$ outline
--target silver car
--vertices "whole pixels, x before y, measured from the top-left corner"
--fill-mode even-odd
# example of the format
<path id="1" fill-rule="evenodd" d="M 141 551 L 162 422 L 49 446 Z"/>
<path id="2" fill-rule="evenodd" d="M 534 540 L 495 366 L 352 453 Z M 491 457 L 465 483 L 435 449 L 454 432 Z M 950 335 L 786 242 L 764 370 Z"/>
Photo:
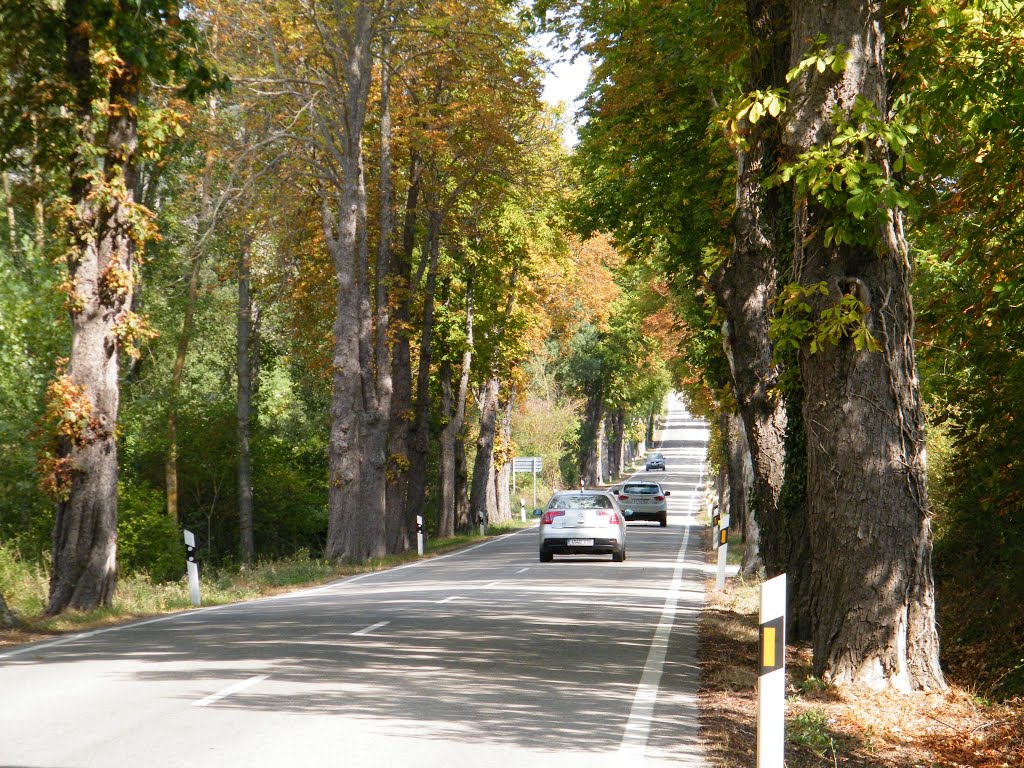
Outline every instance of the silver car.
<path id="1" fill-rule="evenodd" d="M 559 491 L 551 499 L 541 514 L 539 530 L 539 558 L 541 562 L 551 562 L 554 554 L 611 554 L 613 562 L 622 562 L 626 557 L 626 538 L 625 515 L 616 498 L 607 491 L 599 490 Z"/>
<path id="2" fill-rule="evenodd" d="M 662 486 L 658 483 L 646 481 L 631 481 L 625 483 L 620 487 L 610 489 L 617 495 L 617 499 L 622 507 L 632 511 L 632 515 L 626 514 L 629 522 L 640 520 L 657 521 L 661 527 L 667 527 L 667 497 L 671 495 L 669 491 L 663 490 Z"/>

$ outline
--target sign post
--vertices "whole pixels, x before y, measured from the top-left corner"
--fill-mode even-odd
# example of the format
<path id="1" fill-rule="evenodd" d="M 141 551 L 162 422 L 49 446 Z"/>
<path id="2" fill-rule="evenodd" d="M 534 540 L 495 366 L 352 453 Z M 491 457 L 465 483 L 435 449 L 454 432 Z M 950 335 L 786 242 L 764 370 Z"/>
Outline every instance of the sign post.
<path id="1" fill-rule="evenodd" d="M 537 474 L 542 471 L 542 457 L 513 457 L 512 482 L 512 495 L 514 498 L 516 491 L 516 481 L 515 476 L 517 472 L 531 472 L 533 475 L 533 505 L 536 509 L 537 503 Z"/>
<path id="2" fill-rule="evenodd" d="M 760 593 L 758 679 L 757 764 L 757 768 L 783 768 L 785 740 L 784 732 L 785 704 L 785 625 L 786 603 L 786 574 L 782 574 L 761 584 Z"/>
<path id="3" fill-rule="evenodd" d="M 184 541 L 186 546 L 187 564 L 187 570 L 191 603 L 196 607 L 200 606 L 200 597 L 198 567 L 196 557 L 196 547 L 194 533 L 188 530 L 184 530 Z"/>

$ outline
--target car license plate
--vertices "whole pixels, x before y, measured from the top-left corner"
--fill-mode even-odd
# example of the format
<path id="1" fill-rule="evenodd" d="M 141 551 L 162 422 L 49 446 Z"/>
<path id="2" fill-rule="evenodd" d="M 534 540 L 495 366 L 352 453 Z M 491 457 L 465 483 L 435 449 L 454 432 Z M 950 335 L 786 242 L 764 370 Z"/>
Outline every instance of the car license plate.
<path id="1" fill-rule="evenodd" d="M 568 539 L 568 546 L 593 546 L 594 542 L 594 539 Z"/>

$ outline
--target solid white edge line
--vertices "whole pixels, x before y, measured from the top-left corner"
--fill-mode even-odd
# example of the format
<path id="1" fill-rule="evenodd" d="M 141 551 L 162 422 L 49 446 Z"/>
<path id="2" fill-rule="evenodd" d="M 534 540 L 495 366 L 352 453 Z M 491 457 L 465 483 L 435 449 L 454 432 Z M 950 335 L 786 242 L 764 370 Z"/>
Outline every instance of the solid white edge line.
<path id="1" fill-rule="evenodd" d="M 442 604 L 454 601 L 461 599 L 460 596 L 450 596 L 440 600 L 436 604 Z"/>
<path id="2" fill-rule="evenodd" d="M 384 626 L 388 625 L 390 621 L 381 621 L 364 628 L 355 632 L 351 633 L 351 636 L 362 636 L 367 635 Z"/>
<path id="3" fill-rule="evenodd" d="M 620 757 L 639 759 L 644 757 L 659 690 L 665 660 L 677 610 L 683 570 L 686 564 L 685 559 L 692 525 L 686 524 L 682 545 L 677 554 L 676 565 L 657 629 L 652 639 L 645 665 L 631 707 L 619 749 Z M 705 461 L 702 457 L 696 486 L 693 492 L 698 492 L 705 470 Z M 683 513 L 692 520 L 694 511 Z"/>
<path id="4" fill-rule="evenodd" d="M 202 699 L 193 703 L 192 706 L 200 707 L 204 707 L 216 702 L 238 692 L 258 684 L 269 678 L 269 675 L 257 675 L 244 680 L 240 681 Z"/>
<path id="5" fill-rule="evenodd" d="M 642 757 L 645 753 L 669 642 L 676 614 L 683 571 L 691 526 L 687 525 L 684 533 L 683 542 L 677 555 L 673 577 L 657 628 L 652 639 L 645 665 L 632 704 L 618 754 Z"/>

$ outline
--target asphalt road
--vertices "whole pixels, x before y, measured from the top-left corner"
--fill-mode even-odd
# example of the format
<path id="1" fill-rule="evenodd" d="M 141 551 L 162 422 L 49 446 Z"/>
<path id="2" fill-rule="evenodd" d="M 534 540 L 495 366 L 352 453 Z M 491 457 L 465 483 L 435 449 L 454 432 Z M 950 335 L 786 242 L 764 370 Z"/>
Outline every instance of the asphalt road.
<path id="1" fill-rule="evenodd" d="M 696 622 L 706 576 L 695 517 L 702 485 L 705 430 L 673 399 L 662 436 L 668 471 L 649 473 L 672 490 L 669 527 L 635 523 L 628 528 L 628 560 L 618 565 L 606 557 L 556 557 L 554 564 L 539 564 L 534 529 L 499 538 L 457 553 L 276 598 L 182 613 L 0 653 L 0 766 L 42 768 L 135 768 L 281 765 L 503 767 L 702 766 L 697 734 Z"/>

